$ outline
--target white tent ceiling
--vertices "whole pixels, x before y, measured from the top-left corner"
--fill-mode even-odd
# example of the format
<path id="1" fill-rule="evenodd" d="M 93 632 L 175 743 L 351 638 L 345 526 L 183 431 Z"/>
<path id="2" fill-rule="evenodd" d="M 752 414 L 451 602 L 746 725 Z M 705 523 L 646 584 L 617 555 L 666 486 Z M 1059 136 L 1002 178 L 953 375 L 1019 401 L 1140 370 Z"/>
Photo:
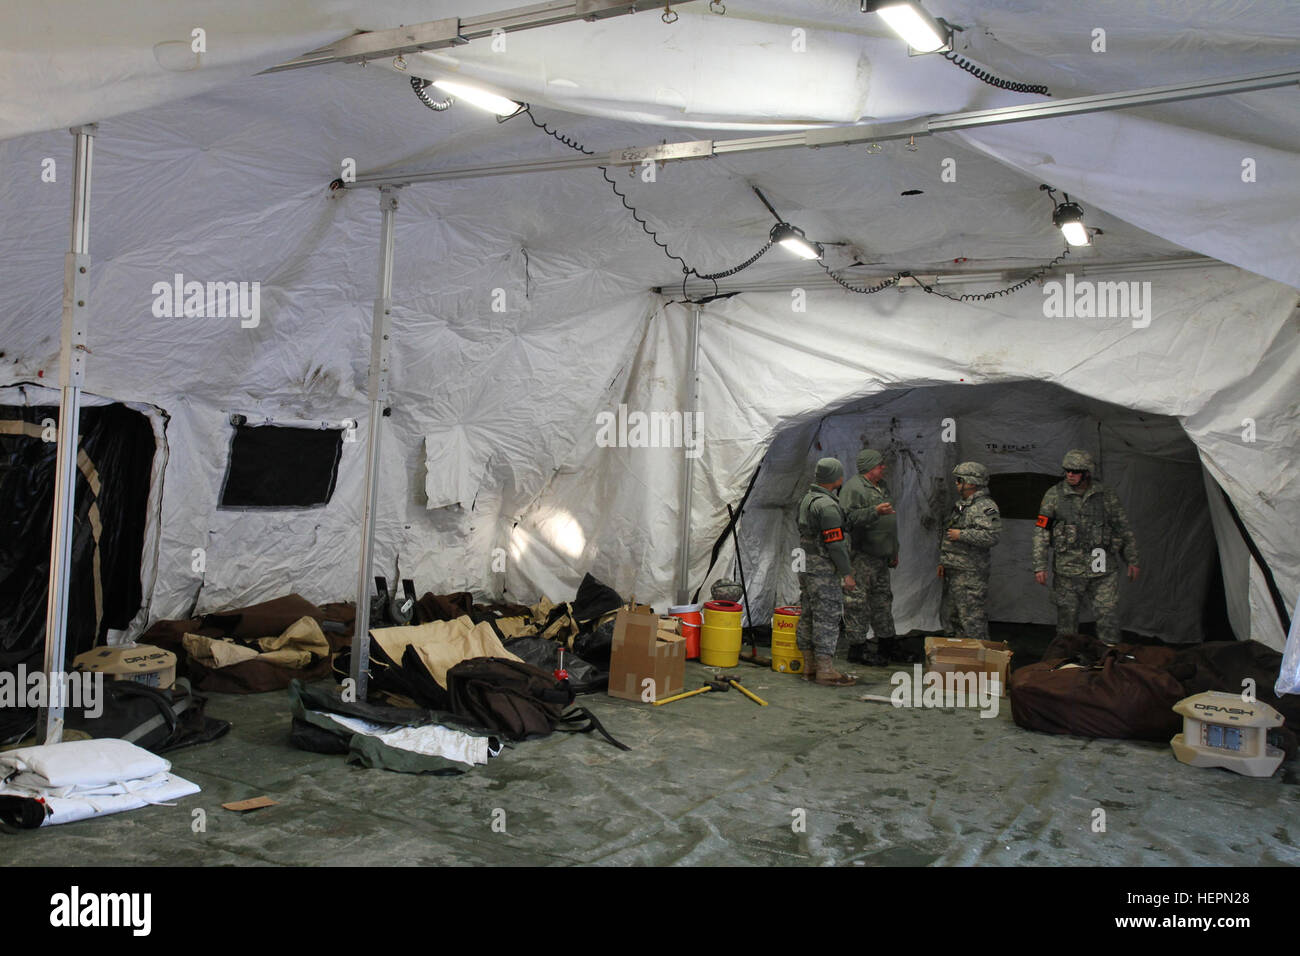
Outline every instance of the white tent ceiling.
<path id="1" fill-rule="evenodd" d="M 362 173 L 574 156 L 519 117 L 503 124 L 463 105 L 435 114 L 416 101 L 405 75 L 379 63 L 251 74 L 355 31 L 502 9 L 502 2 L 183 3 L 160 5 L 46 4 L 0 29 L 0 383 L 56 382 L 62 273 L 72 164 L 68 124 L 99 120 L 91 208 L 92 304 L 87 390 L 164 409 L 171 417 L 154 615 L 183 611 L 199 591 L 190 549 L 209 549 L 199 606 L 214 607 L 294 589 L 321 600 L 350 597 L 354 583 L 364 457 L 361 445 L 347 445 L 333 502 L 313 512 L 251 513 L 216 510 L 233 411 L 299 418 L 363 418 L 379 219 L 375 190 L 326 191 L 348 157 Z M 995 303 L 962 306 L 913 292 L 866 297 L 817 291 L 808 315 L 792 316 L 789 293 L 750 295 L 705 306 L 701 383 L 708 444 L 695 473 L 694 572 L 758 461 L 782 429 L 893 385 L 1042 378 L 1125 407 L 1173 416 L 1186 428 L 1210 474 L 1227 489 L 1289 598 L 1300 592 L 1300 495 L 1297 491 L 1295 287 L 1300 287 L 1300 99 L 1292 88 L 922 138 L 915 143 L 742 154 L 668 165 L 648 184 L 631 169 L 611 173 L 669 246 L 704 273 L 735 265 L 761 247 L 772 221 L 749 187 L 760 186 L 784 216 L 830 246 L 827 262 L 851 277 L 1033 266 L 1062 251 L 1041 181 L 1069 190 L 1105 232 L 1083 264 L 1205 254 L 1242 268 L 1130 276 L 1156 283 L 1156 321 L 1146 330 L 1096 322 L 1048 323 L 1036 287 Z M 399 191 L 394 281 L 394 408 L 385 447 L 378 559 L 436 590 L 497 588 L 487 555 L 504 545 L 515 555 L 504 580 L 515 595 L 567 597 L 585 568 L 659 603 L 675 594 L 681 457 L 595 447 L 595 415 L 625 400 L 686 409 L 685 309 L 668 304 L 682 276 L 623 210 L 595 169 L 422 183 Z M 669 26 L 654 12 L 510 35 L 504 54 L 482 43 L 409 58 L 408 71 L 473 79 L 535 104 L 536 114 L 596 150 L 783 128 L 891 120 L 1041 100 L 988 87 L 937 57 L 912 57 L 852 0 L 731 0 L 723 17 L 694 2 Z M 1047 4 L 933 1 L 927 7 L 964 28 L 958 49 L 998 75 L 1051 87 L 1058 97 L 1300 67 L 1300 9 L 1282 0 Z M 175 275 L 262 283 L 262 324 L 152 317 L 152 284 Z M 822 272 L 772 251 L 735 281 L 810 285 Z M 1251 632 L 1277 643 L 1261 582 L 1253 580 Z M 176 43 L 204 27 L 209 51 L 195 69 Z M 1244 416 L 1260 422 L 1256 446 L 1234 441 Z M 44 159 L 56 159 L 58 181 L 41 182 Z M 1090 49 L 1096 27 L 1107 30 L 1107 53 Z M 1242 159 L 1256 160 L 1257 181 L 1242 182 Z M 429 510 L 428 503 L 472 494 L 473 501 Z M 792 51 L 792 29 L 805 29 L 806 53 Z M 946 158 L 956 160 L 957 182 L 939 178 Z M 506 312 L 491 311 L 495 289 L 505 290 Z"/>

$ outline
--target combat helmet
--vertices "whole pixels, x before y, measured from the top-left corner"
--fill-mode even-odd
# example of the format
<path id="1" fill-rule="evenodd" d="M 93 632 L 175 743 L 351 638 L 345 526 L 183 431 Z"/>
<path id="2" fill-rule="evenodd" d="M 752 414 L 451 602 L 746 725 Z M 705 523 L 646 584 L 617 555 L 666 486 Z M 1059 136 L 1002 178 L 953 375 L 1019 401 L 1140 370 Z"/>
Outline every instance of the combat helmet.
<path id="1" fill-rule="evenodd" d="M 987 487 L 989 482 L 989 472 L 986 466 L 980 463 L 971 461 L 961 463 L 955 467 L 952 473 L 955 477 L 960 478 L 969 483 L 981 487 Z"/>
<path id="2" fill-rule="evenodd" d="M 1095 466 L 1092 456 L 1086 450 L 1074 449 L 1067 452 L 1064 456 L 1061 467 L 1066 470 L 1092 472 Z"/>

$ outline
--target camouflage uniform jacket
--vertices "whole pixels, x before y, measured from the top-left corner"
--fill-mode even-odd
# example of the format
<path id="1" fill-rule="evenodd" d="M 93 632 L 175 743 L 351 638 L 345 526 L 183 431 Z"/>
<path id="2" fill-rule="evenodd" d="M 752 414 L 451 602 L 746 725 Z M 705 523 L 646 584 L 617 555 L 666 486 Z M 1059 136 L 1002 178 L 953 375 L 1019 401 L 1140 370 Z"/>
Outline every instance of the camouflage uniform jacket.
<path id="1" fill-rule="evenodd" d="M 999 540 L 1001 529 L 1000 509 L 985 488 L 980 488 L 968 499 L 959 498 L 955 503 L 947 521 L 941 541 L 940 562 L 946 570 L 977 571 L 987 573 L 990 563 L 990 550 Z M 960 537 L 957 541 L 948 540 L 947 529 L 960 529 Z"/>
<path id="2" fill-rule="evenodd" d="M 877 506 L 883 503 L 893 503 L 892 491 L 883 480 L 875 486 L 859 474 L 847 479 L 841 489 L 839 501 L 848 520 L 848 527 L 851 533 L 853 550 L 877 558 L 892 559 L 898 554 L 897 515 L 879 515 L 876 511 Z"/>
<path id="3" fill-rule="evenodd" d="M 843 512 L 835 496 L 819 485 L 813 484 L 800 501 L 797 520 L 801 546 L 808 555 L 818 555 L 830 561 L 839 575 L 846 576 L 851 573 L 848 537 L 845 532 L 845 524 Z"/>
<path id="4" fill-rule="evenodd" d="M 1137 544 L 1124 509 L 1113 491 L 1094 480 L 1082 493 L 1063 481 L 1050 488 L 1045 494 L 1040 507 L 1033 538 L 1032 564 L 1034 572 L 1047 571 L 1047 552 L 1049 545 L 1054 549 L 1054 570 L 1057 575 L 1100 577 L 1116 569 L 1108 557 L 1104 570 L 1093 571 L 1093 550 L 1100 548 L 1109 555 L 1120 555 L 1128 565 L 1138 565 Z"/>

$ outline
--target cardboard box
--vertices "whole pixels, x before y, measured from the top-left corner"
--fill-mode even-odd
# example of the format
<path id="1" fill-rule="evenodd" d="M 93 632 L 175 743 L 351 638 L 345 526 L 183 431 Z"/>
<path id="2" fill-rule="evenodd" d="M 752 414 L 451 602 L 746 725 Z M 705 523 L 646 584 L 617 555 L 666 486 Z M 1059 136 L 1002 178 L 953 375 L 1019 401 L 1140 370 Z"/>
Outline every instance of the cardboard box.
<path id="1" fill-rule="evenodd" d="M 671 629 L 661 627 L 661 620 L 649 607 L 629 606 L 620 609 L 616 617 L 612 642 L 608 693 L 615 697 L 636 702 L 657 700 L 681 692 L 684 686 L 685 638 Z"/>
<path id="2" fill-rule="evenodd" d="M 176 656 L 172 652 L 156 646 L 131 644 L 108 647 L 98 647 L 76 656 L 73 662 L 73 671 L 103 672 L 109 680 L 129 680 L 160 689 L 172 688 L 176 678 Z"/>
<path id="3" fill-rule="evenodd" d="M 935 636 L 925 638 L 924 647 L 927 672 L 945 673 L 988 673 L 990 680 L 997 678 L 1000 688 L 1000 696 L 1008 697 L 1008 681 L 1012 651 L 1007 643 Z"/>

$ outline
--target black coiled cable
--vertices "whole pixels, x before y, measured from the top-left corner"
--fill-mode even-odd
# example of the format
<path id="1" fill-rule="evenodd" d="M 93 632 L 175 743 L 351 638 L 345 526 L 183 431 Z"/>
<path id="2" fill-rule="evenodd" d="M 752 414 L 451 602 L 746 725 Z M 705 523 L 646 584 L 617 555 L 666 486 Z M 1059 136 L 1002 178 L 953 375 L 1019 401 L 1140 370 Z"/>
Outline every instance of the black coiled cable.
<path id="1" fill-rule="evenodd" d="M 730 269 L 716 273 L 708 274 L 701 274 L 693 269 L 689 271 L 701 280 L 715 280 L 731 276 L 749 267 L 772 248 L 773 243 L 769 240 L 758 252 L 740 264 Z"/>
<path id="2" fill-rule="evenodd" d="M 942 57 L 988 85 L 1015 92 L 1037 94 L 1045 96 L 1052 96 L 1046 85 L 1028 84 L 1002 79 L 954 52 L 949 51 L 944 53 Z"/>
<path id="3" fill-rule="evenodd" d="M 771 249 L 773 243 L 770 239 L 752 256 L 740 264 L 724 271 L 706 274 L 700 273 L 680 256 L 672 252 L 629 202 L 625 193 L 621 191 L 604 164 L 597 167 L 612 190 L 643 230 L 664 253 L 681 264 L 683 273 L 683 298 L 687 279 L 692 276 L 716 283 L 717 279 L 729 277 L 751 266 Z M 918 282 L 919 287 L 927 293 L 962 302 L 987 300 L 1009 295 L 1035 282 L 1070 254 L 1068 245 L 1063 253 L 1041 267 L 1025 279 L 1007 288 L 984 293 L 953 296 Z M 855 286 L 839 276 L 819 259 L 818 264 L 832 280 L 848 291 L 867 296 L 897 285 L 905 277 L 912 277 L 910 272 L 899 272 L 870 287 Z M 596 154 L 577 141 L 559 132 L 534 116 L 527 105 L 520 111 L 527 114 L 533 125 L 569 148 L 587 155 Z"/>
<path id="4" fill-rule="evenodd" d="M 1068 245 L 1062 253 L 1016 284 L 1002 289 L 984 293 L 964 294 L 957 296 L 938 291 L 932 287 L 921 284 L 921 288 L 928 293 L 959 302 L 987 301 L 1012 294 L 1040 280 L 1046 273 L 1066 259 L 1071 254 Z"/>
<path id="5" fill-rule="evenodd" d="M 526 114 L 535 127 L 541 130 L 567 147 L 587 155 L 595 155 L 594 151 L 588 149 L 575 140 L 557 131 L 544 122 L 537 119 L 532 113 L 530 107 L 525 106 L 522 112 Z"/>
<path id="6" fill-rule="evenodd" d="M 855 286 L 840 277 L 823 262 L 818 262 L 821 267 L 831 279 L 848 291 L 865 295 L 874 294 L 897 284 L 905 274 L 901 272 L 883 280 L 874 286 L 868 287 Z"/>
<path id="7" fill-rule="evenodd" d="M 606 165 L 599 165 L 598 169 L 613 192 L 651 240 L 669 257 L 681 265 L 684 278 L 692 275 L 704 280 L 714 280 L 732 275 L 750 266 L 771 248 L 772 242 L 768 242 L 754 255 L 743 263 L 728 270 L 710 274 L 702 274 L 669 248 L 629 201 L 627 196 L 619 187 Z M 595 155 L 594 151 L 588 149 L 575 139 L 561 133 L 535 117 L 526 106 L 523 111 L 535 127 L 541 130 L 567 147 L 586 155 Z"/>
<path id="8" fill-rule="evenodd" d="M 432 100 L 424 90 L 431 84 L 428 80 L 420 77 L 412 76 L 410 80 L 411 87 L 417 96 L 425 106 L 434 111 L 444 111 L 450 108 L 454 103 L 454 99 L 450 97 L 440 101 Z"/>

